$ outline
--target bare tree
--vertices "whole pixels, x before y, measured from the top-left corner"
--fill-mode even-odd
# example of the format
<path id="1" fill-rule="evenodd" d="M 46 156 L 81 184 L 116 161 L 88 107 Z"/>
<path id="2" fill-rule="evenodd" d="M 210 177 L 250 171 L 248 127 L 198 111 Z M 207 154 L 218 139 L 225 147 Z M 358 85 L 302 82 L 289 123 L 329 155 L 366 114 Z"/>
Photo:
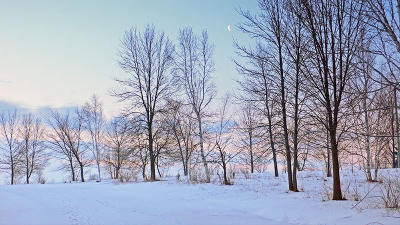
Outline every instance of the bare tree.
<path id="1" fill-rule="evenodd" d="M 104 151 L 104 147 L 102 142 L 104 135 L 104 127 L 105 123 L 103 113 L 103 105 L 95 94 L 89 101 L 85 103 L 84 107 L 82 109 L 83 124 L 85 129 L 89 132 L 91 141 L 91 145 L 90 149 L 92 153 L 96 163 L 98 174 L 98 178 L 101 182 L 101 163 L 103 156 Z"/>
<path id="2" fill-rule="evenodd" d="M 245 33 L 249 35 L 257 41 L 259 50 L 262 52 L 263 60 L 269 67 L 268 75 L 273 77 L 277 80 L 276 85 L 279 90 L 281 114 L 281 123 L 283 131 L 283 141 L 284 141 L 288 181 L 289 190 L 297 191 L 296 182 L 293 182 L 291 154 L 291 149 L 289 143 L 288 118 L 287 111 L 287 83 L 285 74 L 287 73 L 287 66 L 285 62 L 284 43 L 284 9 L 285 1 L 281 0 L 276 0 L 270 1 L 258 0 L 260 11 L 262 12 L 258 15 L 253 15 L 247 11 L 241 11 L 241 15 L 245 18 L 246 22 L 240 25 L 239 28 Z M 258 57 L 262 56 L 258 53 Z"/>
<path id="3" fill-rule="evenodd" d="M 164 176 L 163 175 L 162 171 L 161 173 L 161 168 L 163 165 L 168 166 L 168 162 L 169 162 L 171 158 L 170 156 L 171 152 L 172 140 L 173 140 L 171 128 L 170 130 L 169 126 L 169 122 L 170 118 L 167 117 L 168 114 L 164 112 L 163 114 L 158 114 L 163 117 L 159 119 L 158 119 L 155 127 L 154 138 L 154 142 L 155 162 L 157 171 L 160 177 Z"/>
<path id="4" fill-rule="evenodd" d="M 172 114 L 170 120 L 170 125 L 172 132 L 174 138 L 178 149 L 178 154 L 183 166 L 184 176 L 188 176 L 189 172 L 191 158 L 192 154 L 196 147 L 194 138 L 196 126 L 196 120 L 192 116 L 193 111 L 191 105 L 189 109 L 180 102 L 171 100 L 169 104 L 170 106 L 170 113 Z"/>
<path id="5" fill-rule="evenodd" d="M 82 128 L 83 120 L 77 108 L 75 112 L 72 116 L 70 113 L 61 114 L 55 110 L 51 114 L 51 119 L 49 119 L 49 123 L 53 131 L 50 135 L 50 143 L 53 147 L 53 149 L 57 149 L 57 152 L 62 154 L 68 159 L 72 175 L 73 181 L 75 176 L 74 169 L 73 158 L 79 165 L 81 181 L 84 182 L 84 168 L 88 162 L 85 160 L 86 154 L 86 149 L 83 145 Z"/>
<path id="6" fill-rule="evenodd" d="M 21 135 L 22 139 L 23 153 L 24 157 L 23 157 L 25 169 L 26 183 L 29 184 L 30 178 L 34 171 L 39 171 L 43 167 L 45 162 L 44 134 L 44 129 L 39 119 L 34 117 L 32 114 L 27 114 L 23 116 L 21 123 Z"/>
<path id="7" fill-rule="evenodd" d="M 72 181 L 76 181 L 75 168 L 74 160 L 74 156 L 70 148 L 67 146 L 62 134 L 62 130 L 58 121 L 60 116 L 58 112 L 53 112 L 52 117 L 56 119 L 48 119 L 48 123 L 51 128 L 50 130 L 46 132 L 47 141 L 47 145 L 52 151 L 53 149 L 54 154 L 52 154 L 53 157 L 62 161 L 60 162 L 66 162 L 65 164 L 61 166 L 61 169 L 65 169 L 71 172 L 71 177 Z"/>
<path id="8" fill-rule="evenodd" d="M 328 119 L 328 123 L 326 129 L 329 130 L 332 158 L 333 174 L 333 200 L 343 200 L 340 183 L 339 161 L 338 138 L 339 114 L 341 110 L 341 105 L 347 85 L 354 71 L 353 65 L 356 52 L 359 48 L 359 40 L 361 29 L 362 6 L 356 1 L 342 0 L 330 1 L 320 0 L 301 0 L 302 9 L 305 13 L 305 17 L 304 22 L 306 30 L 312 41 L 312 47 L 310 50 L 314 56 L 312 62 L 309 66 L 313 68 L 312 72 L 307 74 L 307 78 L 309 85 L 315 88 L 313 96 L 324 105 Z"/>
<path id="9" fill-rule="evenodd" d="M 283 42 L 286 49 L 288 67 L 286 72 L 289 86 L 288 96 L 293 100 L 288 102 L 291 106 L 293 113 L 288 112 L 289 116 L 293 119 L 292 137 L 293 147 L 293 189 L 297 191 L 297 172 L 300 168 L 298 158 L 300 150 L 301 131 L 302 107 L 307 98 L 304 92 L 303 84 L 304 76 L 303 74 L 305 70 L 302 68 L 305 66 L 304 62 L 306 57 L 308 57 L 305 53 L 307 42 L 304 31 L 303 19 L 303 15 L 298 12 L 301 6 L 300 6 L 298 1 L 287 1 L 285 10 L 283 15 L 285 18 L 283 21 L 285 39 Z"/>
<path id="10" fill-rule="evenodd" d="M 400 2 L 397 0 L 364 0 L 365 4 L 365 14 L 368 18 L 367 23 L 375 29 L 375 32 L 383 33 L 383 40 L 390 42 L 388 43 L 380 43 L 385 44 L 392 45 L 400 54 Z"/>
<path id="11" fill-rule="evenodd" d="M 234 152 L 233 148 L 229 145 L 232 141 L 232 136 L 231 132 L 234 126 L 235 126 L 234 121 L 230 118 L 228 110 L 228 106 L 230 103 L 230 98 L 228 94 L 224 99 L 218 113 L 217 128 L 215 136 L 215 148 L 217 153 L 216 162 L 222 167 L 223 171 L 223 184 L 228 185 L 232 184 L 227 175 L 228 163 L 232 161 L 236 155 L 240 152 Z"/>
<path id="12" fill-rule="evenodd" d="M 204 148 L 203 127 L 205 112 L 206 108 L 212 100 L 216 92 L 212 81 L 211 74 L 214 70 L 213 53 L 213 45 L 209 43 L 207 31 L 203 31 L 201 37 L 197 37 L 193 32 L 191 28 L 185 28 L 180 31 L 178 39 L 179 43 L 177 50 L 177 54 L 175 62 L 175 66 L 174 70 L 176 79 L 183 88 L 187 101 L 192 107 L 198 123 L 198 129 L 200 152 L 206 175 L 206 182 L 210 182 L 210 172 L 208 166 Z"/>
<path id="13" fill-rule="evenodd" d="M 141 133 L 138 133 L 134 145 L 135 150 L 136 150 L 134 155 L 132 155 L 133 161 L 137 163 L 142 170 L 142 176 L 144 180 L 147 180 L 148 179 L 146 173 L 146 168 L 149 162 L 149 154 L 147 154 L 147 152 L 148 146 L 145 139 L 145 135 Z"/>
<path id="14" fill-rule="evenodd" d="M 134 29 L 126 31 L 121 43 L 120 56 L 118 61 L 120 66 L 127 74 L 126 79 L 115 79 L 122 89 L 113 91 L 113 96 L 117 97 L 122 102 L 128 102 L 132 106 L 128 108 L 128 112 L 133 114 L 137 113 L 141 115 L 146 124 L 148 143 L 148 151 L 150 159 L 151 175 L 151 180 L 155 182 L 156 176 L 155 159 L 153 141 L 153 126 L 155 117 L 162 107 L 163 100 L 168 93 L 169 81 L 168 71 L 173 61 L 173 57 L 174 48 L 172 44 L 163 32 L 156 31 L 154 27 L 148 25 L 142 33 Z"/>
<path id="15" fill-rule="evenodd" d="M 267 151 L 262 151 L 263 146 L 263 135 L 259 128 L 263 128 L 262 124 L 257 119 L 258 116 L 256 111 L 256 107 L 254 102 L 246 102 L 242 108 L 242 113 L 237 125 L 237 129 L 239 132 L 240 139 L 239 148 L 245 149 L 246 157 L 244 161 L 250 165 L 250 172 L 254 174 L 255 167 L 258 162 L 265 156 Z"/>
<path id="16" fill-rule="evenodd" d="M 394 98 L 395 100 L 393 105 L 394 109 L 394 119 L 396 135 L 396 144 L 393 144 L 393 162 L 395 159 L 395 148 L 397 148 L 397 163 L 396 167 L 400 169 L 400 141 L 399 137 L 400 129 L 397 105 L 397 93 L 399 90 L 400 79 L 399 75 L 400 69 L 400 1 L 396 0 L 366 0 L 362 2 L 365 4 L 364 11 L 365 19 L 364 21 L 370 29 L 368 31 L 370 37 L 373 41 L 370 50 L 378 59 L 378 63 L 371 69 L 376 73 L 378 73 L 386 85 L 392 86 Z M 393 143 L 395 138 L 393 133 Z"/>
<path id="17" fill-rule="evenodd" d="M 18 128 L 20 121 L 17 115 L 16 111 L 12 112 L 14 113 L 9 112 L 0 114 L 1 133 L 3 137 L 4 142 L 2 146 L 3 153 L 1 160 L 1 168 L 6 170 L 10 172 L 10 181 L 11 185 L 15 184 L 15 179 L 17 174 L 19 173 L 22 155 L 20 149 L 20 145 L 17 138 Z"/>
<path id="18" fill-rule="evenodd" d="M 123 117 L 115 117 L 110 123 L 107 129 L 106 136 L 106 145 L 107 149 L 105 153 L 105 163 L 111 166 L 111 178 L 116 179 L 120 179 L 120 172 L 121 170 L 129 160 L 130 155 L 132 154 L 132 150 L 131 141 L 134 137 L 132 137 L 134 130 L 130 122 L 127 118 Z"/>
<path id="19" fill-rule="evenodd" d="M 270 76 L 270 70 L 265 59 L 266 55 L 262 53 L 261 46 L 259 46 L 254 50 L 241 46 L 237 43 L 234 43 L 238 51 L 237 54 L 242 58 L 247 60 L 244 62 L 240 62 L 236 59 L 235 62 L 238 72 L 244 76 L 243 80 L 238 82 L 245 95 L 239 98 L 246 102 L 261 103 L 262 107 L 261 111 L 263 116 L 267 119 L 266 125 L 269 139 L 269 144 L 272 152 L 275 177 L 279 176 L 277 158 L 277 150 L 275 144 L 275 133 L 272 131 L 277 129 L 275 108 L 276 102 L 275 98 L 276 94 L 274 91 L 275 85 L 273 81 L 273 77 Z M 262 121 L 262 118 L 257 121 Z"/>

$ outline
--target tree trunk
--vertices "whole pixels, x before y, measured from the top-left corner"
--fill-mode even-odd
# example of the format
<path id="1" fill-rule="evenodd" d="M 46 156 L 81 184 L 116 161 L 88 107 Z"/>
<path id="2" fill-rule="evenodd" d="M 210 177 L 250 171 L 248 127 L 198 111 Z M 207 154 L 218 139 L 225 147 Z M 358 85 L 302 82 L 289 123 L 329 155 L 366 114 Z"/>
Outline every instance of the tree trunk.
<path id="1" fill-rule="evenodd" d="M 146 173 L 146 164 L 143 164 L 142 169 L 142 174 L 143 180 L 147 180 Z"/>
<path id="2" fill-rule="evenodd" d="M 264 69 L 264 67 L 262 67 L 263 80 L 264 84 L 265 92 L 265 108 L 267 113 L 268 123 L 269 138 L 270 140 L 271 150 L 273 154 L 274 169 L 275 177 L 278 177 L 279 175 L 277 161 L 277 156 L 274 141 L 272 129 L 272 118 L 271 111 L 269 105 L 269 86 L 267 82 L 266 75 Z"/>
<path id="3" fill-rule="evenodd" d="M 329 147 L 330 143 L 329 138 L 329 130 L 327 130 L 327 135 L 326 139 L 327 143 L 326 142 L 327 146 L 327 177 L 332 177 L 331 166 L 331 156 L 330 152 L 331 152 Z M 328 124 L 328 121 L 327 122 Z"/>
<path id="4" fill-rule="evenodd" d="M 210 174 L 206 158 L 205 153 L 204 155 L 203 138 L 202 125 L 201 120 L 200 113 L 197 113 L 197 116 L 199 128 L 200 148 L 200 151 L 204 167 L 205 170 L 206 180 L 207 183 L 210 183 Z"/>
<path id="5" fill-rule="evenodd" d="M 97 164 L 98 176 L 99 181 L 101 181 L 101 176 L 100 167 L 100 163 L 98 162 Z"/>
<path id="6" fill-rule="evenodd" d="M 14 175 L 15 177 L 14 172 L 14 160 L 12 154 L 11 155 L 10 159 L 11 161 L 11 185 L 15 184 L 14 183 Z"/>
<path id="7" fill-rule="evenodd" d="M 26 144 L 25 148 L 25 152 L 26 166 L 26 183 L 29 184 L 29 157 L 28 146 L 27 148 L 28 144 L 26 141 L 25 146 Z"/>
<path id="8" fill-rule="evenodd" d="M 397 168 L 400 168 L 400 139 L 399 132 L 400 134 L 399 128 L 399 124 L 398 109 L 396 87 L 394 90 L 394 94 L 395 112 L 396 125 L 397 147 Z"/>
<path id="9" fill-rule="evenodd" d="M 72 160 L 68 160 L 70 161 L 70 166 L 72 178 L 72 181 L 76 181 L 75 173 Z"/>
<path id="10" fill-rule="evenodd" d="M 115 169 L 115 179 L 119 179 L 119 173 L 121 166 L 121 155 L 120 157 L 121 153 L 120 154 L 121 149 L 119 148 L 121 148 L 120 144 L 118 144 L 117 149 L 117 167 Z"/>
<path id="11" fill-rule="evenodd" d="M 294 114 L 294 124 L 293 145 L 294 143 L 293 150 L 294 163 L 293 168 L 293 189 L 294 191 L 298 191 L 297 184 L 297 169 L 299 169 L 298 156 L 298 143 L 299 123 L 299 101 L 298 103 L 299 95 L 299 87 L 300 83 L 299 79 L 300 73 L 300 46 L 298 48 L 296 52 L 297 57 L 296 60 L 296 64 L 295 93 Z M 300 45 L 300 37 L 299 35 L 298 44 Z M 300 36 L 300 31 L 299 34 Z"/>
<path id="12" fill-rule="evenodd" d="M 250 152 L 250 167 L 251 173 L 254 173 L 254 161 L 253 157 L 252 140 L 252 133 L 250 130 L 249 134 L 249 138 Z"/>
<path id="13" fill-rule="evenodd" d="M 225 185 L 229 185 L 231 183 L 228 182 L 227 175 L 226 163 L 223 161 L 223 167 L 224 179 L 224 183 Z"/>
<path id="14" fill-rule="evenodd" d="M 370 131 L 368 114 L 367 107 L 367 81 L 365 81 L 364 88 L 364 94 L 363 101 L 364 115 L 366 134 L 366 144 L 367 162 L 367 166 L 366 171 L 367 181 L 372 181 L 371 168 L 371 163 L 370 144 Z"/>
<path id="15" fill-rule="evenodd" d="M 84 167 L 82 162 L 79 162 L 80 167 L 81 179 L 82 182 L 85 182 L 84 177 L 84 172 L 83 167 Z"/>
<path id="16" fill-rule="evenodd" d="M 297 191 L 296 190 L 293 184 L 292 176 L 291 157 L 291 152 L 290 150 L 289 139 L 287 121 L 286 107 L 285 92 L 285 83 L 283 67 L 283 63 L 282 48 L 281 43 L 279 37 L 278 39 L 278 49 L 279 59 L 280 81 L 281 102 L 282 112 L 282 116 L 284 135 L 284 140 L 286 152 L 286 160 L 288 176 L 288 182 L 289 190 L 293 191 Z"/>
<path id="17" fill-rule="evenodd" d="M 379 159 L 377 155 L 375 155 L 375 164 L 374 177 L 374 181 L 377 181 L 378 179 L 378 175 L 379 165 L 380 167 Z"/>
<path id="18" fill-rule="evenodd" d="M 341 189 L 340 179 L 339 170 L 338 149 L 336 138 L 336 129 L 332 128 L 330 130 L 330 136 L 332 155 L 333 177 L 333 200 L 343 200 L 342 196 Z"/>
<path id="19" fill-rule="evenodd" d="M 150 160 L 151 176 L 150 180 L 153 181 L 157 180 L 156 179 L 156 175 L 155 160 L 153 148 L 153 141 L 152 130 L 152 126 L 150 122 L 148 125 L 148 138 L 149 150 Z"/>
<path id="20" fill-rule="evenodd" d="M 156 164 L 156 168 L 160 178 L 161 176 L 162 178 L 162 175 L 159 168 L 159 157 L 157 156 L 155 160 Z"/>
<path id="21" fill-rule="evenodd" d="M 275 145 L 273 137 L 272 128 L 272 120 L 271 116 L 268 110 L 268 123 L 269 135 L 271 148 L 273 156 L 274 169 L 275 177 L 278 177 L 279 175 L 277 161 L 277 156 L 276 152 Z"/>
<path id="22" fill-rule="evenodd" d="M 395 137 L 394 120 L 395 122 L 394 116 L 395 118 L 394 111 L 394 105 L 393 106 L 391 110 L 391 124 L 392 138 L 391 136 L 392 140 L 392 168 L 396 168 L 397 164 L 396 163 L 396 150 Z M 394 101 L 393 100 L 393 105 L 394 103 Z"/>
<path id="23" fill-rule="evenodd" d="M 115 174 L 114 179 L 119 179 L 119 172 L 120 168 L 118 167 L 116 167 L 115 170 Z"/>

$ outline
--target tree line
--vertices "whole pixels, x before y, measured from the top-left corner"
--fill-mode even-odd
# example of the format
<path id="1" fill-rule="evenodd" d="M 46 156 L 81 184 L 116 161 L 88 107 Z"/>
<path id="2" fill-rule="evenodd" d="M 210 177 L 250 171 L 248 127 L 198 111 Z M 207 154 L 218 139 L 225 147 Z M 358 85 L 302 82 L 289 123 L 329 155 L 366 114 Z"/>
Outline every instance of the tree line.
<path id="1" fill-rule="evenodd" d="M 128 29 L 122 37 L 117 61 L 124 74 L 116 79 L 110 95 L 126 105 L 118 117 L 105 121 L 101 101 L 95 96 L 73 112 L 65 113 L 55 110 L 50 113 L 43 122 L 31 114 L 19 116 L 14 112 L 4 112 L 0 118 L 2 138 L 1 170 L 9 172 L 13 185 L 15 176 L 25 174 L 27 184 L 33 172 L 42 170 L 48 158 L 57 158 L 62 164 L 62 169 L 70 172 L 71 179 L 85 181 L 85 168 L 92 166 L 96 168 L 98 181 L 106 172 L 112 179 L 119 179 L 136 169 L 140 170 L 144 179 L 154 181 L 163 175 L 162 170 L 180 164 L 184 176 L 191 176 L 202 167 L 202 181 L 210 182 L 216 170 L 223 184 L 231 184 L 229 171 L 238 164 L 251 173 L 262 170 L 272 162 L 275 176 L 280 176 L 279 168 L 283 167 L 287 177 L 289 190 L 298 192 L 297 173 L 306 168 L 318 167 L 314 162 L 323 162 L 327 177 L 333 176 L 333 200 L 342 200 L 340 169 L 345 166 L 363 168 L 367 181 L 377 181 L 379 168 L 399 168 L 400 128 L 398 114 L 398 80 L 400 53 L 399 2 L 391 0 L 258 0 L 258 11 L 238 9 L 243 21 L 236 26 L 249 41 L 234 41 L 236 52 L 234 63 L 240 76 L 237 80 L 239 90 L 217 99 L 217 89 L 212 79 L 215 75 L 214 46 L 206 31 L 197 34 L 191 27 L 180 29 L 176 40 L 172 40 L 163 32 L 150 25 L 141 30 L 136 28 Z"/>

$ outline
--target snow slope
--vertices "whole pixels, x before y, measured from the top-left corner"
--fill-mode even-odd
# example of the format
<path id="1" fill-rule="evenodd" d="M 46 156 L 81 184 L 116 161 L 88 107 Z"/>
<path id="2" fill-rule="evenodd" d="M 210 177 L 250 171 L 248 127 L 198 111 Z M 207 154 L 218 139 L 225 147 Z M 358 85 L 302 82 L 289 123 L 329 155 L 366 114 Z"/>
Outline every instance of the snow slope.
<path id="1" fill-rule="evenodd" d="M 400 219 L 382 209 L 367 207 L 358 207 L 351 209 L 355 201 L 321 201 L 321 195 L 317 189 L 330 181 L 324 180 L 319 172 L 304 172 L 299 175 L 300 188 L 304 188 L 304 192 L 297 193 L 287 192 L 284 173 L 279 178 L 275 178 L 270 174 L 256 174 L 251 179 L 237 178 L 234 186 L 224 186 L 216 184 L 189 184 L 178 181 L 172 176 L 165 181 L 118 184 L 109 181 L 98 183 L 92 182 L 84 183 L 13 185 L 0 186 L 0 224 L 8 225 L 15 224 L 111 224 L 200 224 L 230 224 L 245 225 L 260 224 L 275 225 L 298 224 L 393 224 L 400 225 Z"/>

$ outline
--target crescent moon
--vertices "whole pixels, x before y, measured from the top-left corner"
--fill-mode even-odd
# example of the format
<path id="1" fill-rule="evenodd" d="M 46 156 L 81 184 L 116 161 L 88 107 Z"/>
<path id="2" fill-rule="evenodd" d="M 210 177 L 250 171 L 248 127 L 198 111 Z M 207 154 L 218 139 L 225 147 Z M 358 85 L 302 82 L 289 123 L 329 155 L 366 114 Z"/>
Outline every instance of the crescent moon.
<path id="1" fill-rule="evenodd" d="M 227 28 L 230 33 L 231 29 L 231 27 L 230 23 L 227 27 Z"/>

